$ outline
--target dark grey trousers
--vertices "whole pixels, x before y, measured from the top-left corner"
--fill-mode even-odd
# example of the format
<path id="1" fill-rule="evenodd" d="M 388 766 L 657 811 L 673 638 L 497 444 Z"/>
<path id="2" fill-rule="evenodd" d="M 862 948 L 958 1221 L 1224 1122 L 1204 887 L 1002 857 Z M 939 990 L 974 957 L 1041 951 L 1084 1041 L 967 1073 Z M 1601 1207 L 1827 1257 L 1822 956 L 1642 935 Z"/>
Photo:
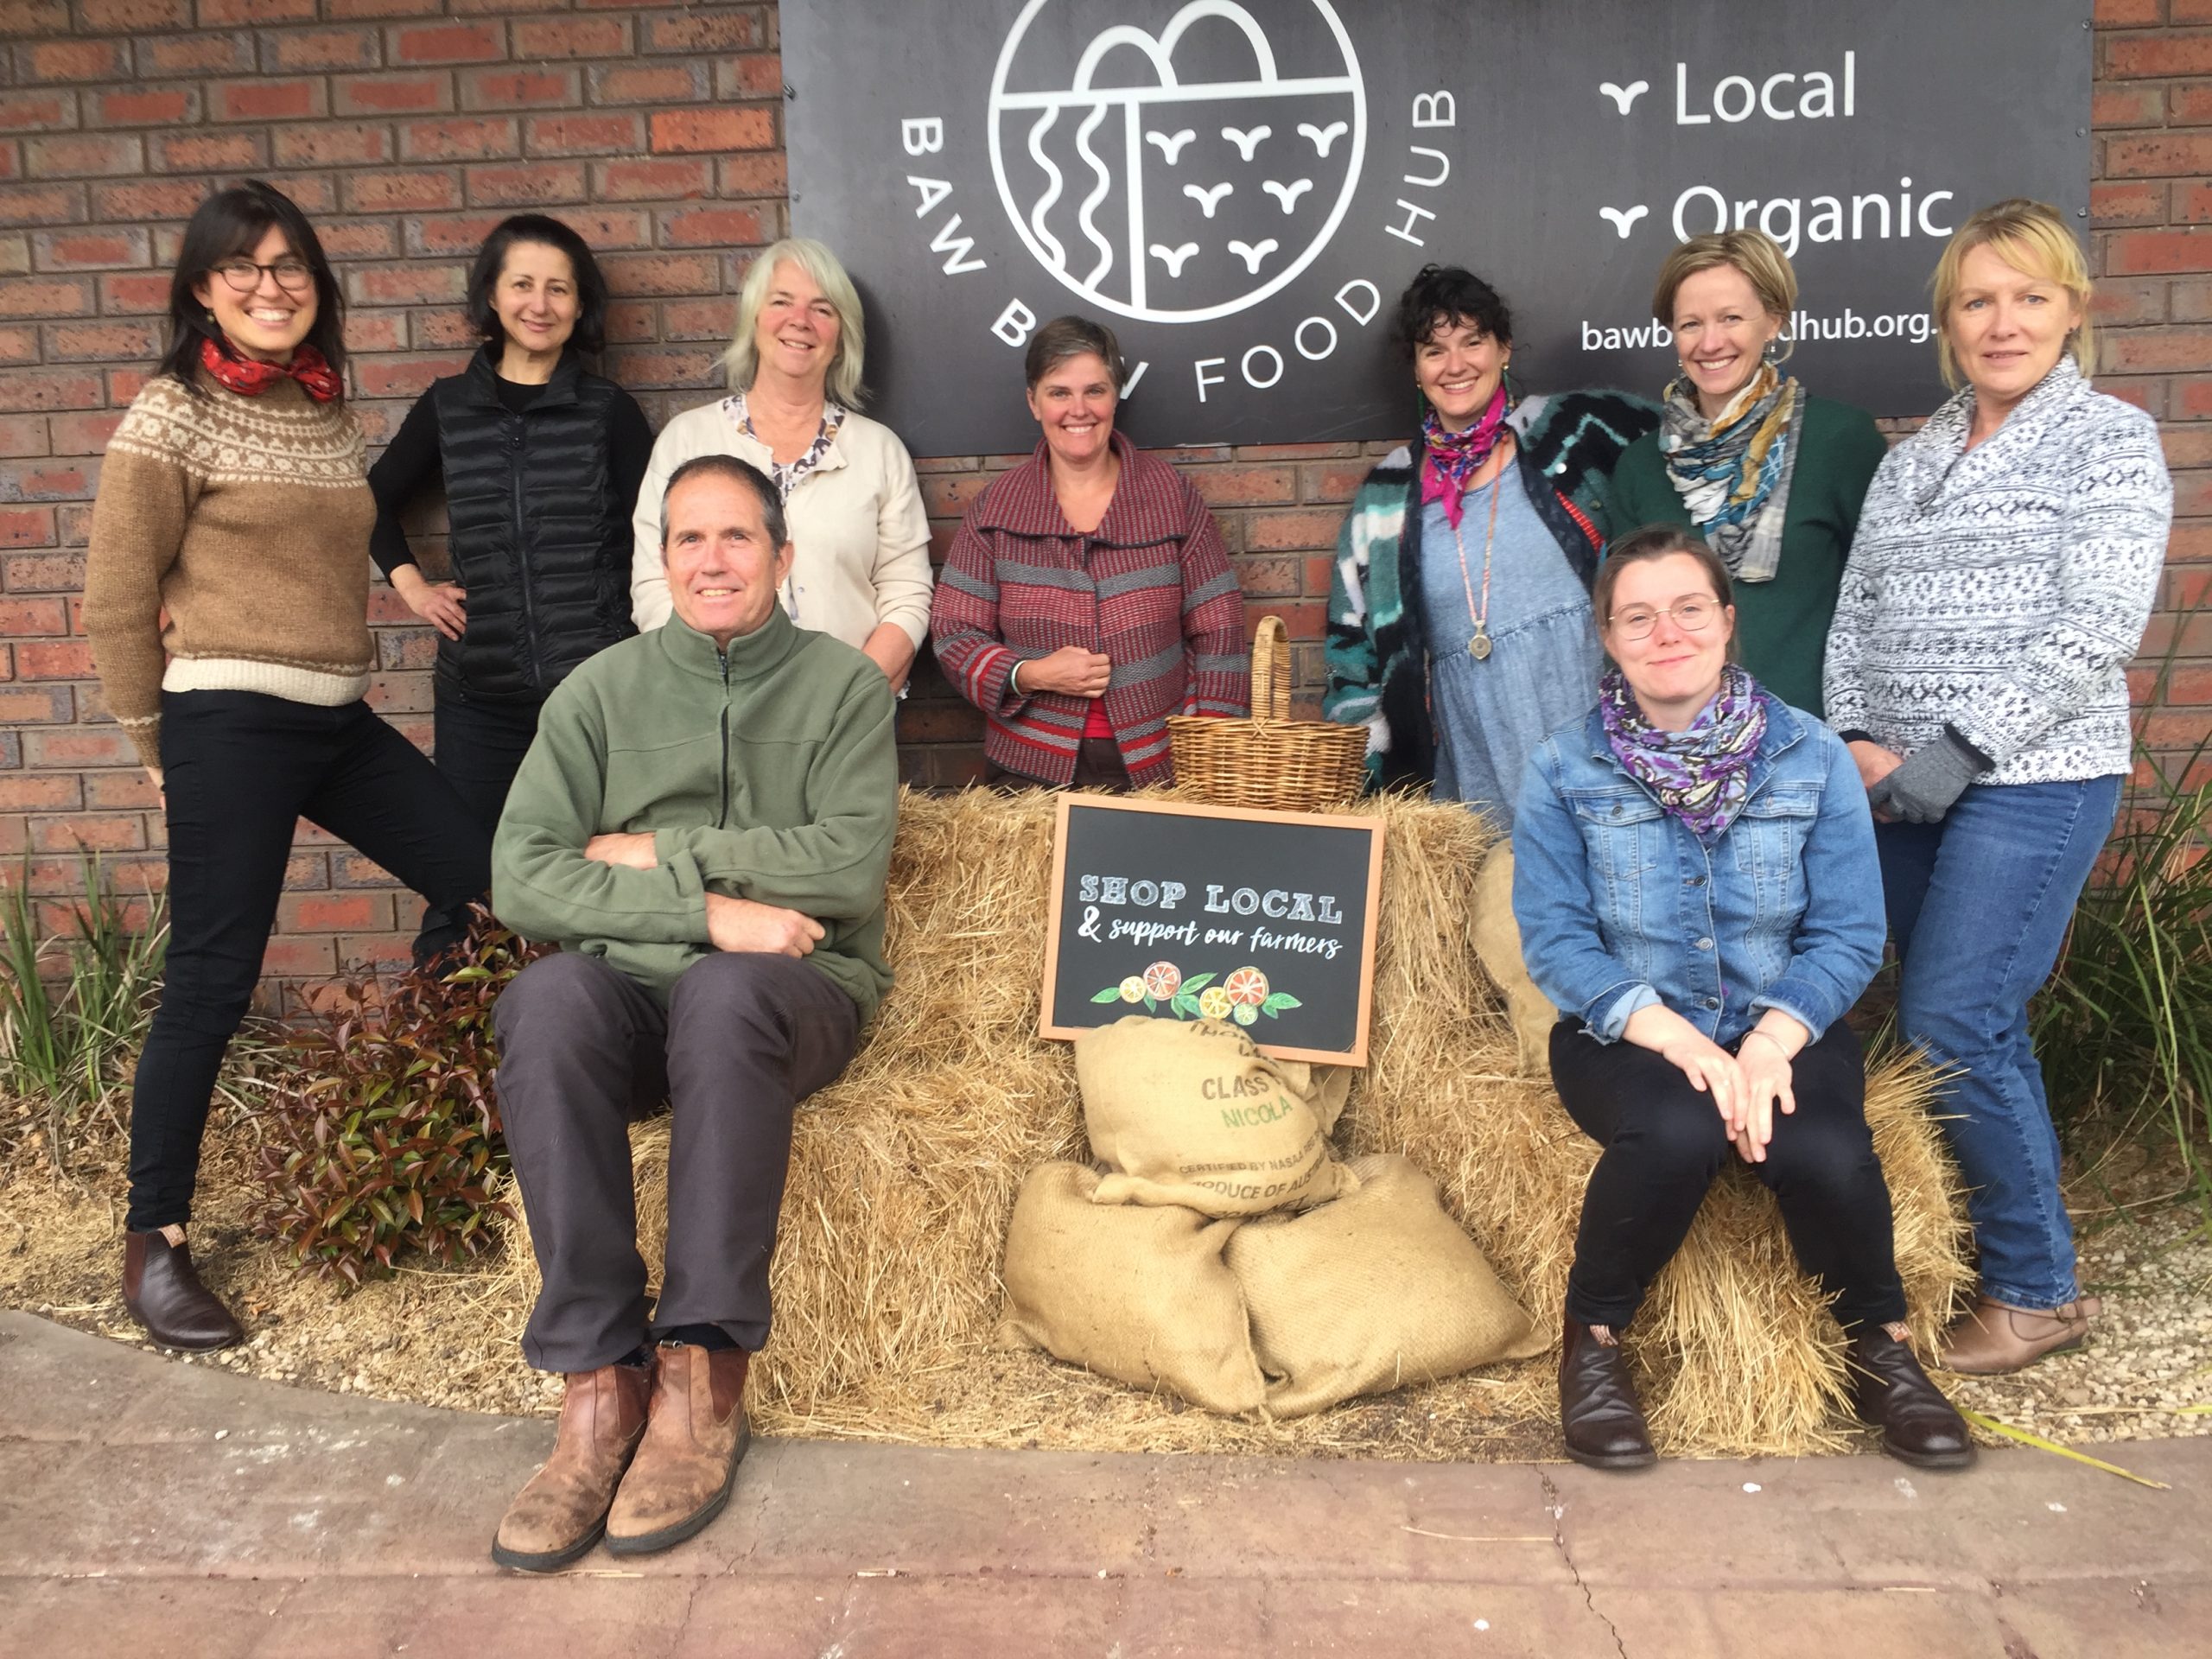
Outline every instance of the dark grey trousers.
<path id="1" fill-rule="evenodd" d="M 589 1370 L 620 1359 L 658 1330 L 713 1323 L 748 1351 L 766 1344 L 771 1318 L 769 1281 L 797 1102 L 835 1079 L 851 1058 L 859 1033 L 856 1006 L 826 975 L 796 957 L 729 952 L 701 958 L 675 984 L 666 1012 L 634 981 L 595 957 L 564 952 L 534 962 L 503 992 L 495 1007 L 500 1109 L 543 1286 L 523 1339 L 531 1365 L 559 1373 Z M 627 1126 L 665 1100 L 671 1105 L 667 1243 L 662 1292 L 648 1322 L 645 1267 L 639 1250 Z"/>

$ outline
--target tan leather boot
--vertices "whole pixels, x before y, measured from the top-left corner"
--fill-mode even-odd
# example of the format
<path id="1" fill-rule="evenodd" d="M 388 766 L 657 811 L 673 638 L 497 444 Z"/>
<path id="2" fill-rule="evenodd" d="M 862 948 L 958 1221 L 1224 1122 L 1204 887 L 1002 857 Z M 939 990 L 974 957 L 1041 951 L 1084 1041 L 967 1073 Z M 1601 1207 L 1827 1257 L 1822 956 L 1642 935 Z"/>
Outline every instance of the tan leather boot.
<path id="1" fill-rule="evenodd" d="M 586 1373 L 568 1374 L 553 1454 L 512 1502 L 500 1524 L 492 1552 L 494 1561 L 506 1567 L 534 1572 L 552 1572 L 578 1559 L 600 1540 L 619 1484 L 645 1431 L 652 1373 L 649 1367 L 613 1363 Z"/>
<path id="2" fill-rule="evenodd" d="M 1952 1324 L 1945 1337 L 1941 1367 L 1967 1375 L 1999 1375 L 2018 1371 L 2051 1354 L 2081 1346 L 2102 1307 L 2097 1297 L 2085 1297 L 2050 1311 L 2023 1309 L 1984 1296 Z"/>
<path id="3" fill-rule="evenodd" d="M 741 1402 L 750 1356 L 741 1350 L 711 1351 L 694 1344 L 666 1342 L 660 1346 L 645 1436 L 621 1484 L 607 1522 L 607 1547 L 615 1554 L 646 1554 L 666 1548 L 702 1531 L 723 1510 L 749 1441 L 749 1427 Z"/>

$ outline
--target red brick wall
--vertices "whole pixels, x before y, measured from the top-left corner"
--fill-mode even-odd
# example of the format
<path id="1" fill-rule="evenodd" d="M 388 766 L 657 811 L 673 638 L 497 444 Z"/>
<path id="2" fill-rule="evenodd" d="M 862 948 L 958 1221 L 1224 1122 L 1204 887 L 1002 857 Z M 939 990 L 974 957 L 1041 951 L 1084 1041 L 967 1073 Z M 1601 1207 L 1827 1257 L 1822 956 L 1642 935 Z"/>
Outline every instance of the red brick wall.
<path id="1" fill-rule="evenodd" d="M 0 856 L 29 850 L 35 890 L 61 895 L 77 883 L 79 847 L 100 849 L 125 885 L 160 884 L 162 823 L 149 787 L 102 706 L 78 622 L 84 544 L 103 445 L 156 354 L 168 269 L 181 223 L 210 184 L 251 172 L 278 181 L 315 216 L 347 288 L 357 404 L 374 440 L 389 434 L 422 387 L 462 360 L 458 296 L 468 252 L 505 212 L 539 207 L 569 219 L 601 250 L 617 294 L 610 366 L 658 422 L 709 397 L 745 257 L 786 228 L 775 6 L 573 0 L 0 0 Z M 2212 569 L 2212 0 L 2098 0 L 2094 231 L 2107 385 L 2162 418 L 2183 516 L 2139 684 L 2146 701 L 2163 652 L 2178 639 L 2181 664 L 2145 728 L 2158 749 L 2188 749 L 2212 715 L 2212 615 L 2197 615 Z M 1249 596 L 1290 620 L 1303 696 L 1318 689 L 1319 627 L 1338 518 L 1367 462 L 1357 445 L 1196 449 L 1179 455 L 1217 512 Z M 373 865 L 303 827 L 268 965 L 298 976 L 403 954 L 414 909 Z M 979 766 L 977 719 L 927 670 L 900 714 L 906 773 L 918 784 L 957 784 Z M 428 741 L 431 639 L 385 588 L 374 594 L 379 671 L 371 696 L 409 734 Z M 925 463 L 925 491 L 943 541 L 994 463 L 977 458 Z"/>
<path id="2" fill-rule="evenodd" d="M 2160 419 L 2175 487 L 2177 515 L 2160 607 L 2132 675 L 2147 747 L 2177 760 L 2194 749 L 2212 728 L 2212 0 L 2098 0 L 2092 206 L 2102 387 L 2138 402 Z"/>

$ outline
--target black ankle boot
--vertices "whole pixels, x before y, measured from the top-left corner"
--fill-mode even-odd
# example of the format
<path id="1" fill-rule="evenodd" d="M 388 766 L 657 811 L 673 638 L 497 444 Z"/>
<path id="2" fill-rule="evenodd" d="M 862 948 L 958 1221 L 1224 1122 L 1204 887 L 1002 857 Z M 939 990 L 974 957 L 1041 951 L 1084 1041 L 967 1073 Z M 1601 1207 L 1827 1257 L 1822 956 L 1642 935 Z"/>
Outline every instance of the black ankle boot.
<path id="1" fill-rule="evenodd" d="M 1624 1469 L 1648 1466 L 1657 1459 L 1621 1348 L 1600 1341 L 1590 1326 L 1569 1316 L 1566 1320 L 1560 1371 L 1561 1425 L 1566 1452 L 1578 1462 L 1597 1468 Z"/>
<path id="2" fill-rule="evenodd" d="M 123 1288 L 126 1309 L 162 1346 L 193 1351 L 214 1351 L 242 1341 L 244 1330 L 222 1301 L 201 1282 L 193 1265 L 188 1244 L 170 1245 L 162 1231 L 127 1232 Z"/>
<path id="3" fill-rule="evenodd" d="M 1927 1376 L 1909 1346 L 1880 1325 L 1866 1327 L 1852 1337 L 1847 1354 L 1853 1403 L 1860 1420 L 1882 1430 L 1884 1452 L 1914 1466 L 1929 1469 L 1960 1469 L 1973 1463 L 1977 1452 L 1964 1420 Z"/>

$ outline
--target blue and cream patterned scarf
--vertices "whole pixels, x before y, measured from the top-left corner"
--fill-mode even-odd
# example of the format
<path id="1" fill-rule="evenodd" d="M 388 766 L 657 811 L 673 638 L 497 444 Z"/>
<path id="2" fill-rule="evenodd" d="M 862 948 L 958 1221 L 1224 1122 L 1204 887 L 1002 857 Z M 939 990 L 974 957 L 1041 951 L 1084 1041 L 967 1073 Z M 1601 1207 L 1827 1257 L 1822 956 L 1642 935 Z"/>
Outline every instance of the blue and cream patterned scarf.
<path id="1" fill-rule="evenodd" d="M 1749 793 L 1749 768 L 1765 732 L 1766 716 L 1756 680 L 1738 664 L 1724 667 L 1719 691 L 1686 728 L 1674 733 L 1651 726 L 1618 668 L 1609 668 L 1600 680 L 1600 715 L 1611 752 L 1624 768 L 1656 794 L 1665 810 L 1680 818 L 1708 846 L 1717 842 L 1742 809 Z"/>
<path id="2" fill-rule="evenodd" d="M 1699 411 L 1688 379 L 1680 377 L 1667 387 L 1659 443 L 1669 474 L 1694 524 L 1739 583 L 1773 580 L 1781 557 L 1783 529 L 1807 400 L 1795 378 L 1783 379 L 1770 363 L 1764 365 L 1717 421 L 1708 423 Z"/>

